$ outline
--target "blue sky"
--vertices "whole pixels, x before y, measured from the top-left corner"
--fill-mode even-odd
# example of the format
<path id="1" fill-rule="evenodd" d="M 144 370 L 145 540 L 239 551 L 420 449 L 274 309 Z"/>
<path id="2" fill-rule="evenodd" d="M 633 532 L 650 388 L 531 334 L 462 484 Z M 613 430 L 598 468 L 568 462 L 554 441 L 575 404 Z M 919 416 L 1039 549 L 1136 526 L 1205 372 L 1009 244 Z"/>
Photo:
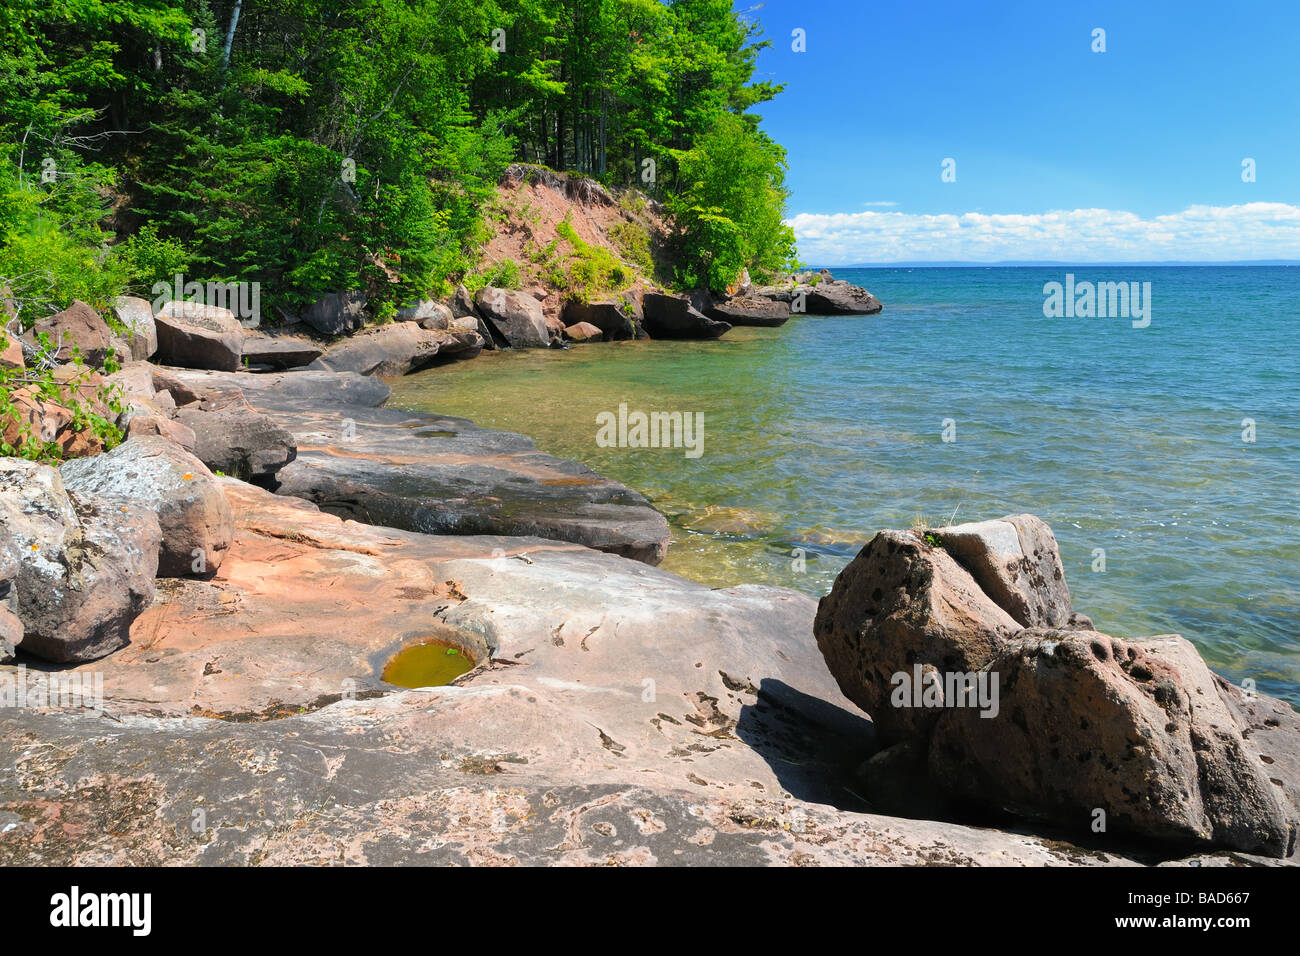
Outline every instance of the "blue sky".
<path id="1" fill-rule="evenodd" d="M 921 260 L 1063 259 L 1073 261 L 1300 259 L 1300 0 L 1268 0 L 1238 4 L 1200 0 L 1137 0 L 1083 3 L 1072 0 L 888 0 L 769 0 L 754 12 L 775 45 L 759 59 L 759 76 L 787 84 L 780 98 L 759 108 L 766 129 L 789 153 L 790 214 L 804 260 L 820 263 Z M 955 159 L 956 182 L 941 182 L 941 162 Z M 793 52 L 791 32 L 805 29 L 807 52 Z M 1256 182 L 1242 182 L 1242 161 L 1255 159 Z M 1092 52 L 1094 28 L 1105 29 L 1106 52 Z"/>

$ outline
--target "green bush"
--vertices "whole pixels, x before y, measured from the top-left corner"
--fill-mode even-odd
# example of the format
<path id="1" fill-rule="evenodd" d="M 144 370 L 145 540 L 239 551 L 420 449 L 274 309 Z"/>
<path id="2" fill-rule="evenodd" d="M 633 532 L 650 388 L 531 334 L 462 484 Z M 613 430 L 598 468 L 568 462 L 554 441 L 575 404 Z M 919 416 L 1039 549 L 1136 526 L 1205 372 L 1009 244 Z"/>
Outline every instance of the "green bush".
<path id="1" fill-rule="evenodd" d="M 74 414 L 70 426 L 74 431 L 88 432 L 98 438 L 107 450 L 117 446 L 123 439 L 123 433 L 116 423 L 124 408 L 122 389 L 116 384 L 99 383 L 94 389 L 94 399 L 82 397 L 82 389 L 90 384 L 93 370 L 86 368 L 79 352 L 74 350 L 72 361 L 75 373 L 63 383 L 54 378 L 57 366 L 51 358 L 55 349 L 47 334 L 40 333 L 38 354 L 29 361 L 33 368 L 0 368 L 0 431 L 8 430 L 6 426 L 19 419 L 14 397 L 19 390 L 26 389 L 35 398 L 63 406 Z M 56 465 L 64 458 L 63 449 L 49 436 L 39 434 L 30 423 L 22 422 L 17 429 L 16 441 L 10 444 L 0 435 L 0 456 L 21 458 Z M 121 368 L 111 350 L 103 371 L 109 374 Z M 110 413 L 107 417 L 97 410 L 96 405 L 104 406 Z"/>
<path id="2" fill-rule="evenodd" d="M 610 237 L 615 243 L 626 260 L 634 266 L 646 277 L 652 276 L 654 269 L 654 264 L 651 249 L 649 232 L 637 222 L 621 221 L 609 230 Z"/>
<path id="3" fill-rule="evenodd" d="M 588 303 L 594 298 L 626 288 L 634 278 L 623 263 L 605 248 L 593 246 L 587 243 L 577 234 L 568 218 L 557 225 L 556 230 L 573 250 L 564 266 L 563 283 L 557 283 L 566 297 Z"/>

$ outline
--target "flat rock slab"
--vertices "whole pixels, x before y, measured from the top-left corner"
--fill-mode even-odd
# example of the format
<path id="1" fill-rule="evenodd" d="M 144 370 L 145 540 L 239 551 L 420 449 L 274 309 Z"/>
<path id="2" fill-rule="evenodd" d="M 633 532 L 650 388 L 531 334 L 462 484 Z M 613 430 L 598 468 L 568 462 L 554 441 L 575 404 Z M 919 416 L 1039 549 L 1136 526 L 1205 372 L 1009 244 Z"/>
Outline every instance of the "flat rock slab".
<path id="1" fill-rule="evenodd" d="M 237 515 L 236 542 L 213 580 L 175 582 L 135 624 L 128 649 L 88 666 L 103 675 L 105 712 L 18 708 L 0 709 L 0 864 L 620 863 L 625 864 L 1128 864 L 1122 852 L 1087 850 L 1026 834 L 867 814 L 848 784 L 869 724 L 840 696 L 810 636 L 814 602 L 792 591 L 750 586 L 716 591 L 642 564 L 569 544 L 532 539 L 427 536 L 345 522 L 313 507 L 228 479 L 221 484 Z M 403 692 L 376 677 L 388 653 L 410 641 L 460 634 L 481 643 L 481 665 L 452 686 Z"/>
<path id="2" fill-rule="evenodd" d="M 666 519 L 641 495 L 579 464 L 540 453 L 531 439 L 513 433 L 483 429 L 466 420 L 338 403 L 350 388 L 360 397 L 359 376 L 331 378 L 327 372 L 307 383 L 295 377 L 314 373 L 286 373 L 282 376 L 199 374 L 177 370 L 171 374 L 195 387 L 245 387 L 249 401 L 296 437 L 298 458 L 278 473 L 278 493 L 307 499 L 335 514 L 374 524 L 434 534 L 494 534 L 529 535 L 573 542 L 655 565 L 664 558 L 670 534 Z"/>

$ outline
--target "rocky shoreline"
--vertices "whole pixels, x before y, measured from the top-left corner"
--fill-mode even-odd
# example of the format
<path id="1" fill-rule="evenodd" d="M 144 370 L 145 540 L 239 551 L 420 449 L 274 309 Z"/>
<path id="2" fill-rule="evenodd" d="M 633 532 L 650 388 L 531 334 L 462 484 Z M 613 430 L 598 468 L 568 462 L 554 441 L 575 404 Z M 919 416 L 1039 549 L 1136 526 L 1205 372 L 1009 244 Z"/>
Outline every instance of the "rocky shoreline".
<path id="1" fill-rule="evenodd" d="M 105 378 L 123 389 L 128 440 L 113 450 L 51 466 L 0 458 L 0 703 L 0 863 L 17 864 L 473 863 L 477 864 L 1078 865 L 1294 863 L 1300 800 L 1300 718 L 1285 704 L 1234 687 L 1209 672 L 1190 643 L 1171 635 L 1129 642 L 1103 634 L 1073 608 L 1052 530 L 1029 514 L 949 528 L 881 531 L 846 569 L 822 604 L 782 587 L 709 588 L 655 568 L 668 544 L 668 525 L 642 496 L 579 465 L 539 453 L 529 439 L 456 419 L 383 408 L 389 388 L 372 375 L 411 371 L 507 339 L 549 346 L 565 335 L 520 296 L 498 311 L 492 297 L 420 306 L 417 317 L 317 348 L 308 338 L 271 345 L 209 308 L 158 315 L 156 346 L 138 309 L 126 348 L 150 353 Z M 731 319 L 645 296 L 640 314 L 590 308 L 581 320 L 613 337 L 654 329 L 706 331 Z M 446 686 L 400 690 L 379 676 L 397 651 L 430 641 L 470 658 L 474 669 Z M 62 708 L 48 693 L 70 683 L 102 687 L 102 708 Z M 29 410 L 39 421 L 59 413 L 34 397 Z M 975 690 L 1001 677 L 983 712 Z M 861 296 L 826 285 L 854 309 Z M 914 696 L 894 693 L 914 673 Z M 954 695 L 951 676 L 972 682 Z"/>

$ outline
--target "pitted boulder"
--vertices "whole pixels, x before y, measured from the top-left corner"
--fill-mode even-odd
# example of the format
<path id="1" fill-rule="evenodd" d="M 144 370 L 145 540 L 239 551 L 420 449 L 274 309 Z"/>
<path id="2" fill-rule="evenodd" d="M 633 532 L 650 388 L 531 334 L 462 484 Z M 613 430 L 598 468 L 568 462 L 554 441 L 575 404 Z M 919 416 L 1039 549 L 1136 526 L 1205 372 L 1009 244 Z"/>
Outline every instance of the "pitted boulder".
<path id="1" fill-rule="evenodd" d="M 134 437 L 109 452 L 94 458 L 65 462 L 60 468 L 65 485 L 82 499 L 93 497 L 120 503 L 135 502 L 143 505 L 155 512 L 163 535 L 156 573 L 164 578 L 211 574 L 219 568 L 233 538 L 233 519 L 231 508 L 215 478 L 203 462 L 164 437 Z"/>
<path id="2" fill-rule="evenodd" d="M 944 674 L 975 672 L 990 662 L 1021 626 L 985 594 L 971 575 L 947 552 L 910 531 L 881 531 L 838 576 L 830 594 L 821 600 L 814 627 L 817 644 L 845 696 L 871 715 L 883 744 L 926 738 L 938 715 L 936 710 L 909 706 L 895 707 L 890 700 L 899 674 L 911 676 L 917 666 Z"/>
<path id="3" fill-rule="evenodd" d="M 1050 527 L 1035 515 L 1019 514 L 996 520 L 969 523 L 942 528 L 930 532 L 968 570 L 988 596 L 1024 627 L 1064 627 L 1069 625 L 1073 609 L 1057 542 Z"/>
<path id="4" fill-rule="evenodd" d="M 1280 858 L 1294 852 L 1297 814 L 1287 791 L 1294 793 L 1298 781 L 1279 778 L 1277 764 L 1264 761 L 1226 683 L 1213 675 L 1190 643 L 1174 634 L 1128 642 L 1092 631 L 1033 628 L 1025 631 L 989 664 L 1000 685 L 999 712 L 992 720 L 964 707 L 945 710 L 934 731 L 929 758 L 930 775 L 952 795 L 1085 831 L 1091 827 L 1097 810 L 1105 811 L 1107 829 L 1181 844 L 1226 847 Z M 1298 742 L 1293 725 L 1289 746 L 1293 753 Z"/>

